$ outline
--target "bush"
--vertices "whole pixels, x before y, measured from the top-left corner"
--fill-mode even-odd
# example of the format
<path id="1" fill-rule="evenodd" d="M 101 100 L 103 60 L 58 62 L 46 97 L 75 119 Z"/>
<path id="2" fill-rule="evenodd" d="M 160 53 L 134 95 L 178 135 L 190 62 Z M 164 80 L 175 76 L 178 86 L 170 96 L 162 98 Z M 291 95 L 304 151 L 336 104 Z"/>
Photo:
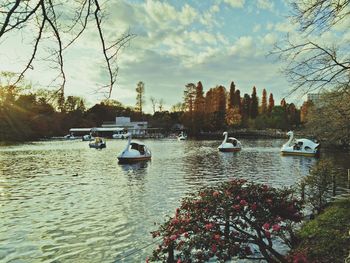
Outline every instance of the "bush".
<path id="1" fill-rule="evenodd" d="M 350 227 L 350 199 L 345 200 L 337 201 L 328 207 L 315 219 L 305 224 L 298 233 L 298 237 L 300 241 L 299 245 L 293 250 L 293 254 L 299 254 L 301 250 L 302 252 L 307 255 L 309 262 L 327 262 L 342 263 L 349 253 L 350 245 L 349 231 Z"/>
<path id="2" fill-rule="evenodd" d="M 301 221 L 302 202 L 293 197 L 291 189 L 276 189 L 265 185 L 250 183 L 244 180 L 233 180 L 216 186 L 204 188 L 197 193 L 192 194 L 183 200 L 180 208 L 176 209 L 176 215 L 160 226 L 159 230 L 152 233 L 154 237 L 161 236 L 162 242 L 154 252 L 150 260 L 168 262 L 195 262 L 203 262 L 212 258 L 222 262 L 234 257 L 256 259 L 263 258 L 271 262 L 286 262 L 285 257 L 275 250 L 275 240 L 291 247 L 293 236 L 293 225 Z"/>
<path id="3" fill-rule="evenodd" d="M 309 175 L 303 179 L 302 183 L 305 187 L 305 201 L 311 205 L 313 209 L 319 212 L 325 207 L 329 199 L 332 195 L 332 189 L 333 181 L 336 175 L 335 173 L 335 169 L 332 163 L 328 160 L 321 160 L 312 168 Z"/>

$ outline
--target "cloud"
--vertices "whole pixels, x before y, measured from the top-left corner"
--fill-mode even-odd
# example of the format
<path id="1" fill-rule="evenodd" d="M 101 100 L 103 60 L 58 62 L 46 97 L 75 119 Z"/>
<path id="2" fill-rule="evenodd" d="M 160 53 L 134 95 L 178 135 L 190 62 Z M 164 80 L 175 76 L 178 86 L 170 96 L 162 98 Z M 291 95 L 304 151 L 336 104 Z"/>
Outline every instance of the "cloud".
<path id="1" fill-rule="evenodd" d="M 255 26 L 254 24 L 253 32 L 255 33 L 261 30 L 261 25 L 260 24 L 256 24 Z"/>
<path id="2" fill-rule="evenodd" d="M 272 25 L 271 28 L 272 30 L 272 28 L 276 31 L 286 33 L 292 33 L 297 31 L 297 29 L 298 25 L 289 21 L 284 21 Z"/>
<path id="3" fill-rule="evenodd" d="M 194 22 L 198 14 L 196 10 L 192 7 L 186 3 L 178 12 L 175 7 L 165 2 L 147 0 L 144 4 L 144 8 L 146 20 L 152 25 L 156 24 L 157 27 L 163 29 L 172 26 L 176 25 L 187 26 Z"/>
<path id="4" fill-rule="evenodd" d="M 233 8 L 243 8 L 245 3 L 245 0 L 224 0 L 224 4 L 225 3 L 232 7 Z"/>
<path id="5" fill-rule="evenodd" d="M 241 36 L 229 49 L 229 51 L 230 55 L 234 55 L 240 57 L 246 57 L 253 56 L 254 54 L 254 48 L 255 50 L 253 39 L 251 36 Z"/>
<path id="6" fill-rule="evenodd" d="M 274 6 L 273 2 L 272 2 L 269 0 L 258 0 L 257 2 L 257 6 L 259 9 L 263 9 L 271 11 L 273 11 Z"/>
<path id="7" fill-rule="evenodd" d="M 215 4 L 212 6 L 211 6 L 209 10 L 211 11 L 209 12 L 217 13 L 221 10 L 220 9 L 219 5 Z"/>
<path id="8" fill-rule="evenodd" d="M 272 47 L 278 40 L 277 34 L 275 33 L 269 33 L 265 35 L 261 40 L 262 44 L 268 46 L 268 47 Z"/>

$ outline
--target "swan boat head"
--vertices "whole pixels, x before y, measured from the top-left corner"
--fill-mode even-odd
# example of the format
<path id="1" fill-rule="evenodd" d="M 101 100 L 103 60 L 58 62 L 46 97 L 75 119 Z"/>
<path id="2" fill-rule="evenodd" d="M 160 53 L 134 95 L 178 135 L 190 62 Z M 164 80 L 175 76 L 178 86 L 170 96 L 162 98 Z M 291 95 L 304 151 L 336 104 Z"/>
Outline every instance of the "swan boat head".
<path id="1" fill-rule="evenodd" d="M 288 131 L 286 135 L 289 136 L 293 136 L 294 135 L 293 131 Z"/>
<path id="2" fill-rule="evenodd" d="M 239 151 L 241 148 L 241 144 L 236 138 L 230 137 L 228 139 L 228 132 L 225 131 L 223 134 L 223 136 L 225 136 L 223 141 L 219 147 L 218 146 L 219 151 L 228 152 Z"/>

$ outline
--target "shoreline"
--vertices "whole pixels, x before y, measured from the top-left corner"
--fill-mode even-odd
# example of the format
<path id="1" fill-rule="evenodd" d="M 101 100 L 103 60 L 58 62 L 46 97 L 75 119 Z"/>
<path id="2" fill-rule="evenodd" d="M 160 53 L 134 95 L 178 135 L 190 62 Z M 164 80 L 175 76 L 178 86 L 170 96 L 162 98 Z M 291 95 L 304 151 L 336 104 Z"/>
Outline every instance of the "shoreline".
<path id="1" fill-rule="evenodd" d="M 279 131 L 281 130 L 254 130 L 240 129 L 238 130 L 229 130 L 228 132 L 229 136 L 236 137 L 236 138 L 253 139 L 263 139 L 267 138 L 278 139 L 283 139 L 288 138 L 288 137 L 285 132 Z M 203 132 L 193 136 L 196 139 L 222 139 L 223 135 L 222 135 L 224 131 L 218 131 L 214 132 Z"/>

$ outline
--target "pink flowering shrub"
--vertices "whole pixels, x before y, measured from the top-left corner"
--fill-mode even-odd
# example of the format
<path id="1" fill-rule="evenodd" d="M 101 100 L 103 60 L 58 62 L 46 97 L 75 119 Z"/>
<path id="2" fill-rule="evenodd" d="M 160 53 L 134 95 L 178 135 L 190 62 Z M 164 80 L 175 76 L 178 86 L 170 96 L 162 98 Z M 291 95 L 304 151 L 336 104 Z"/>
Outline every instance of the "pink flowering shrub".
<path id="1" fill-rule="evenodd" d="M 292 225 L 301 221 L 302 217 L 301 211 L 302 205 L 301 201 L 293 197 L 292 191 L 288 189 L 275 189 L 265 185 L 250 183 L 244 180 L 233 180 L 214 187 L 208 187 L 203 189 L 198 193 L 193 194 L 183 200 L 180 208 L 176 209 L 175 216 L 160 226 L 159 230 L 152 232 L 153 237 L 162 237 L 162 242 L 153 252 L 153 256 L 149 259 L 154 261 L 183 262 L 205 262 L 212 258 L 222 262 L 234 257 L 245 258 L 263 258 L 271 262 L 286 262 L 286 258 L 275 250 L 273 239 L 290 246 L 290 239 L 292 235 Z"/>

